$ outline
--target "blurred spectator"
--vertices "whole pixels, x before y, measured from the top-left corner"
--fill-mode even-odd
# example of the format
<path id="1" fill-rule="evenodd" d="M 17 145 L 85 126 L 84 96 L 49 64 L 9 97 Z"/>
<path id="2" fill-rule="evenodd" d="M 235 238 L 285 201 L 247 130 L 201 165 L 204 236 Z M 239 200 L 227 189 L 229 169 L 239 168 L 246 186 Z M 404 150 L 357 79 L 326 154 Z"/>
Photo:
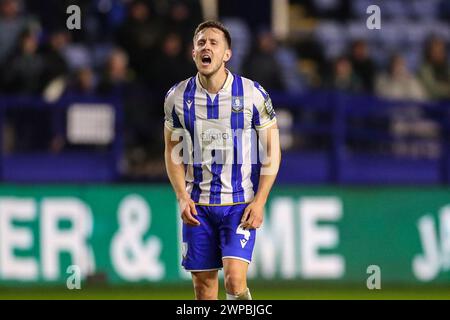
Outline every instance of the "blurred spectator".
<path id="1" fill-rule="evenodd" d="M 21 32 L 25 30 L 29 25 L 29 21 L 24 17 L 20 13 L 20 4 L 18 0 L 0 0 L 0 65 L 2 65 L 15 48 L 16 44 L 19 36 Z"/>
<path id="2" fill-rule="evenodd" d="M 387 73 L 383 73 L 378 76 L 376 80 L 376 93 L 380 96 L 388 98 L 401 99 L 405 99 L 424 100 L 426 97 L 426 93 L 421 84 L 415 76 L 408 71 L 404 58 L 400 55 L 394 55 L 391 59 Z"/>
<path id="3" fill-rule="evenodd" d="M 96 86 L 95 81 L 95 75 L 90 67 L 84 67 L 76 71 L 73 78 L 71 83 L 68 88 L 67 93 L 71 95 L 81 96 L 82 95 L 94 95 Z"/>
<path id="4" fill-rule="evenodd" d="M 264 87 L 269 90 L 283 90 L 284 86 L 282 80 L 281 69 L 276 60 L 275 53 L 277 48 L 277 44 L 273 34 L 269 31 L 261 31 L 257 38 L 256 49 L 251 51 L 251 52 L 243 66 L 244 75 L 260 83 Z"/>
<path id="5" fill-rule="evenodd" d="M 196 70 L 191 57 L 193 31 L 202 18 L 202 0 L 0 0 L 0 93 L 27 94 L 43 94 L 45 100 L 55 102 L 63 93 L 84 96 L 97 94 L 119 98 L 124 108 L 124 140 L 126 145 L 128 169 L 148 175 L 152 169 L 145 164 L 162 155 L 162 106 L 165 93 L 173 84 L 195 74 Z M 256 32 L 271 19 L 271 0 L 228 0 L 218 2 L 218 14 L 230 29 L 234 44 L 230 70 L 254 79 L 269 90 L 278 90 L 296 93 L 303 90 L 303 82 L 298 71 L 308 79 L 311 87 L 327 87 L 351 93 L 375 93 L 385 98 L 422 100 L 427 98 L 444 99 L 450 97 L 450 72 L 446 47 L 450 34 L 448 30 L 449 0 L 435 0 L 437 10 L 430 10 L 432 16 L 410 14 L 428 6 L 418 0 L 409 8 L 392 13 L 410 2 L 401 0 L 390 6 L 391 13 L 383 12 L 383 32 L 368 30 L 359 19 L 366 16 L 367 1 L 333 0 L 289 0 L 289 36 L 282 47 L 268 30 Z M 389 110 L 388 118 L 352 120 L 348 124 L 359 129 L 380 130 L 394 134 L 394 143 L 383 141 L 382 149 L 405 155 L 432 154 L 438 134 L 436 124 L 428 117 L 435 116 L 414 104 L 402 105 Z M 6 111 L 5 124 L 14 137 L 10 149 L 21 150 L 50 147 L 53 152 L 59 152 L 65 145 L 64 136 L 65 110 L 53 110 L 46 115 L 42 110 L 17 108 Z M 280 110 L 280 123 L 292 121 L 317 125 L 331 121 L 329 115 L 319 110 L 302 108 L 300 101 L 293 120 Z M 80 5 L 82 13 L 82 30 L 66 31 L 65 26 L 67 17 L 66 8 L 72 4 Z M 300 144 L 313 148 L 327 148 L 331 140 L 327 135 L 302 135 Z M 362 139 L 349 145 L 364 151 L 380 150 L 379 144 Z M 400 54 L 393 57 L 386 72 L 380 74 L 376 64 L 384 65 L 393 47 L 402 48 Z M 434 38 L 423 48 L 423 38 L 431 32 L 439 34 L 443 39 Z M 32 16 L 36 16 L 43 28 L 41 33 L 32 28 Z M 417 66 L 421 51 L 425 51 L 423 65 Z M 432 142 L 426 144 L 410 142 L 416 138 Z M 45 126 L 44 130 L 32 128 L 37 122 Z M 354 41 L 346 52 L 349 41 Z M 40 39 L 45 46 L 39 48 Z M 412 73 L 418 71 L 417 77 Z"/>
<path id="6" fill-rule="evenodd" d="M 352 65 L 349 59 L 345 56 L 341 56 L 336 59 L 333 65 L 332 77 L 329 82 L 329 86 L 333 89 L 341 90 L 349 92 L 360 92 L 363 87 L 359 78 L 355 73 L 353 69 Z"/>
<path id="7" fill-rule="evenodd" d="M 149 7 L 146 2 L 139 0 L 133 2 L 129 9 L 129 15 L 125 22 L 119 30 L 117 36 L 119 45 L 129 54 L 131 67 L 145 79 L 150 80 L 152 75 L 144 72 L 149 69 L 147 68 L 149 57 L 153 57 L 160 39 L 160 35 L 164 33 L 163 25 L 157 18 L 153 16 Z"/>
<path id="8" fill-rule="evenodd" d="M 58 78 L 65 78 L 68 74 L 69 70 L 68 65 L 63 55 L 63 50 L 66 46 L 69 40 L 68 39 L 69 36 L 66 31 L 62 30 L 53 32 L 50 36 L 47 44 L 43 51 L 44 67 L 44 73 L 42 79 L 44 87 L 45 86 L 49 85 L 52 81 Z"/>
<path id="9" fill-rule="evenodd" d="M 427 119 L 422 109 L 417 105 L 412 104 L 407 106 L 395 107 L 390 108 L 390 130 L 394 138 L 392 145 L 392 150 L 395 155 L 408 156 L 419 156 L 419 155 L 431 157 L 434 155 L 439 143 L 437 139 L 438 135 L 438 126 L 434 121 Z M 421 84 L 414 75 L 410 73 L 402 56 L 397 54 L 391 58 L 389 66 L 388 73 L 384 73 L 378 76 L 376 84 L 376 90 L 377 94 L 383 97 L 394 99 L 425 100 L 427 96 L 425 91 Z"/>
<path id="10" fill-rule="evenodd" d="M 325 86 L 327 81 L 329 80 L 329 67 L 328 62 L 325 56 L 325 51 L 321 43 L 312 35 L 305 35 L 294 44 L 296 53 L 299 57 L 301 72 L 304 76 L 308 84 L 314 87 L 321 86 L 319 85 Z"/>
<path id="11" fill-rule="evenodd" d="M 110 54 L 107 61 L 105 70 L 102 75 L 102 77 L 98 86 L 98 91 L 100 94 L 115 95 L 123 96 L 125 92 L 127 86 L 130 82 L 130 71 L 128 67 L 128 56 L 123 50 L 119 49 L 114 49 Z"/>
<path id="12" fill-rule="evenodd" d="M 447 55 L 445 46 L 445 42 L 441 39 L 436 37 L 431 37 L 426 45 L 424 53 L 424 61 L 420 68 L 419 73 L 420 78 L 428 94 L 431 99 L 444 99 L 450 97 L 450 72 L 449 65 L 447 61 Z"/>
<path id="13" fill-rule="evenodd" d="M 125 20 L 127 12 L 127 8 L 126 5 L 128 1 L 120 0 L 94 0 L 93 9 L 93 13 L 91 19 L 91 23 L 93 31 L 92 33 L 95 34 L 95 38 L 98 40 L 105 40 L 109 41 L 113 40 L 112 36 Z"/>
<path id="14" fill-rule="evenodd" d="M 8 63 L 8 67 L 4 69 L 3 78 L 4 86 L 7 92 L 19 94 L 36 94 L 41 90 L 42 86 L 40 80 L 42 79 L 44 68 L 44 62 L 42 56 L 37 52 L 38 46 L 38 41 L 37 36 L 33 31 L 25 30 L 20 36 L 17 53 L 13 55 L 11 59 Z"/>
<path id="15" fill-rule="evenodd" d="M 145 87 L 134 79 L 133 74 L 129 67 L 129 62 L 127 54 L 122 49 L 116 48 L 110 52 L 99 83 L 97 91 L 100 95 L 113 96 L 118 97 L 123 104 L 124 116 L 124 140 L 127 151 L 125 157 L 125 163 L 128 174 L 133 174 L 137 171 L 141 171 L 147 160 L 147 156 L 159 148 L 161 143 L 159 133 L 161 129 L 158 125 L 159 114 L 154 106 L 158 105 L 152 95 L 148 93 L 148 87 Z"/>
<path id="16" fill-rule="evenodd" d="M 181 1 L 177 0 L 171 5 L 169 12 L 167 27 L 170 32 L 176 33 L 180 35 L 183 45 L 184 46 L 191 42 L 192 42 L 192 37 L 196 26 L 202 21 L 200 4 L 198 0 Z"/>
<path id="17" fill-rule="evenodd" d="M 365 40 L 356 40 L 351 46 L 351 53 L 350 57 L 353 70 L 356 76 L 360 79 L 362 86 L 363 90 L 370 93 L 373 92 L 374 86 L 374 81 L 376 72 L 376 68 L 375 64 L 371 58 L 368 51 L 368 46 Z"/>
<path id="18" fill-rule="evenodd" d="M 157 56 L 155 58 L 151 67 L 153 68 L 148 72 L 152 72 L 155 76 L 152 82 L 152 86 L 157 90 L 160 95 L 164 96 L 168 89 L 176 83 L 189 77 L 196 73 L 196 69 L 192 67 L 192 58 L 187 60 L 180 35 L 175 33 L 170 33 L 165 36 Z"/>

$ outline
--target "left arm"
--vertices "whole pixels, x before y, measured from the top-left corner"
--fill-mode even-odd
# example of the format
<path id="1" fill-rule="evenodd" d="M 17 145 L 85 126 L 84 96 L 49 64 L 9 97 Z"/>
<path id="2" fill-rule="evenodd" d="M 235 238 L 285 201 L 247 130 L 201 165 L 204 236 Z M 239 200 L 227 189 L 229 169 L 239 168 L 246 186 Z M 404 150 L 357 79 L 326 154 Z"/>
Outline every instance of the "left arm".
<path id="1" fill-rule="evenodd" d="M 263 146 L 264 153 L 266 158 L 262 165 L 258 190 L 252 202 L 245 209 L 241 222 L 241 226 L 245 229 L 247 228 L 252 229 L 258 228 L 262 225 L 264 208 L 271 189 L 275 181 L 278 171 L 281 159 L 281 152 L 278 127 L 276 122 L 268 128 L 261 129 L 258 134 Z"/>

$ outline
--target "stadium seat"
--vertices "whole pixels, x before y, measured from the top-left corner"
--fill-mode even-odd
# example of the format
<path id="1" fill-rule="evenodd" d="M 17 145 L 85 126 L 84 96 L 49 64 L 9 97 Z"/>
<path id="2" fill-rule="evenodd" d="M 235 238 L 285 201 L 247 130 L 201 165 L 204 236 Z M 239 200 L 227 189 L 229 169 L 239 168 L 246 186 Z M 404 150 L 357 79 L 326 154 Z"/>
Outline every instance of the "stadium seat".
<path id="1" fill-rule="evenodd" d="M 301 92 L 303 88 L 302 81 L 297 70 L 297 60 L 294 52 L 289 48 L 284 47 L 280 47 L 275 53 L 275 57 L 278 63 L 281 67 L 281 75 L 285 86 L 289 92 Z"/>
<path id="2" fill-rule="evenodd" d="M 242 19 L 234 17 L 227 17 L 222 19 L 223 23 L 229 30 L 231 36 L 233 40 L 233 56 L 229 63 L 229 68 L 234 72 L 239 73 L 241 72 L 242 64 L 245 58 L 250 50 L 252 43 L 252 39 L 250 31 L 247 25 Z"/>
<path id="3" fill-rule="evenodd" d="M 328 58 L 335 57 L 340 54 L 344 53 L 347 46 L 348 40 L 348 35 L 345 28 L 342 24 L 330 21 L 326 21 L 319 24 L 315 31 L 315 35 L 318 40 L 322 45 L 325 50 L 325 54 Z"/>
<path id="4" fill-rule="evenodd" d="M 91 54 L 87 47 L 83 45 L 79 44 L 70 44 L 64 49 L 63 54 L 65 56 L 65 60 L 68 62 L 70 70 L 76 70 L 84 67 L 88 67 L 92 66 L 92 59 Z"/>
<path id="5" fill-rule="evenodd" d="M 432 20 L 437 17 L 438 11 L 438 7 L 439 1 L 437 0 L 429 0 L 425 1 L 421 0 L 414 0 L 409 2 L 408 1 L 409 6 L 405 6 L 406 8 L 410 8 L 411 13 L 414 18 L 418 18 L 424 20 Z"/>

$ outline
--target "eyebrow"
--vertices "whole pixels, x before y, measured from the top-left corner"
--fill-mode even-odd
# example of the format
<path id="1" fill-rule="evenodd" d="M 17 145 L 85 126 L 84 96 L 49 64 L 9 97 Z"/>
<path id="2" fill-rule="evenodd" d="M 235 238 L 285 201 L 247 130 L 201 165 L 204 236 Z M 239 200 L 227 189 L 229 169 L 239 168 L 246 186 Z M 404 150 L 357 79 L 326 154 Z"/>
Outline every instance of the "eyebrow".
<path id="1" fill-rule="evenodd" d="M 213 41 L 220 42 L 220 38 L 223 37 L 223 41 L 225 42 L 225 46 L 228 48 L 230 48 L 228 41 L 225 34 L 222 32 L 224 34 L 221 34 L 220 30 L 218 31 L 213 30 L 213 35 L 208 38 L 205 37 L 203 29 L 196 34 L 194 38 L 195 40 L 194 44 L 200 43 L 198 42 L 201 41 L 205 41 L 208 39 L 211 41 Z M 203 38 L 199 38 L 202 36 L 203 36 Z"/>
<path id="2" fill-rule="evenodd" d="M 197 42 L 204 41 L 208 40 L 218 42 L 219 40 L 219 39 L 214 37 L 211 37 L 207 38 L 199 38 L 198 37 Z"/>

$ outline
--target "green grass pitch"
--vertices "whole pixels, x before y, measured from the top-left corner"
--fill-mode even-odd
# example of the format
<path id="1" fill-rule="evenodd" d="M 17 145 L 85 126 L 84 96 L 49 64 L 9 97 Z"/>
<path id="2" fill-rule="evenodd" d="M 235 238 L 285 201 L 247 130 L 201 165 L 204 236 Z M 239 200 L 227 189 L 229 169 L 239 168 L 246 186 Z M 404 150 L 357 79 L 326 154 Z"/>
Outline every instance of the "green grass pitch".
<path id="1" fill-rule="evenodd" d="M 280 299 L 293 300 L 334 300 L 361 299 L 365 300 L 394 299 L 450 299 L 450 287 L 421 286 L 417 287 L 383 287 L 379 290 L 369 290 L 364 287 L 348 287 L 325 285 L 306 285 L 294 284 L 272 285 L 254 284 L 250 286 L 253 298 L 257 300 L 276 300 Z M 108 299 L 115 299 L 124 300 L 128 299 L 139 300 L 193 300 L 193 292 L 191 286 L 183 284 L 181 285 L 166 285 L 110 286 L 84 286 L 79 290 L 70 290 L 64 287 L 55 287 L 51 286 L 41 287 L 29 287 L 25 286 L 15 287 L 0 286 L 0 300 L 9 299 L 63 299 L 85 299 L 89 300 Z M 225 299 L 223 287 L 221 287 L 219 299 Z"/>

